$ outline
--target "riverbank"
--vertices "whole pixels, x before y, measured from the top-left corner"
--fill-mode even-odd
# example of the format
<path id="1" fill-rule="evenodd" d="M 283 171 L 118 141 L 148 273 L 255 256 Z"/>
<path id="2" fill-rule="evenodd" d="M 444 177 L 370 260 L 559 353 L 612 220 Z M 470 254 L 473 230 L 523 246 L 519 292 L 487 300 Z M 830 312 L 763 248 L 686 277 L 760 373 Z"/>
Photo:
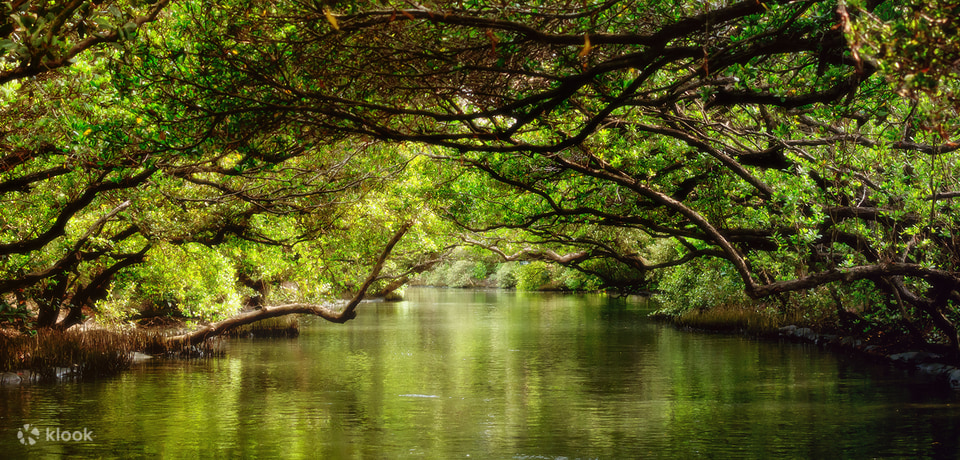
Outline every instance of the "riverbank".
<path id="1" fill-rule="evenodd" d="M 843 351 L 852 351 L 873 359 L 910 370 L 919 378 L 938 385 L 944 385 L 954 390 L 960 390 L 960 368 L 942 354 L 928 351 L 899 351 L 891 353 L 889 349 L 877 344 L 873 344 L 851 336 L 842 336 L 835 334 L 821 334 L 807 328 L 789 325 L 777 329 L 778 336 L 790 340 L 808 343 L 827 348 Z"/>
<path id="2" fill-rule="evenodd" d="M 72 380 L 116 374 L 139 362 L 157 357 L 177 359 L 205 357 L 218 354 L 219 340 L 207 341 L 201 346 L 173 350 L 163 338 L 184 331 L 184 323 L 161 323 L 145 328 L 114 332 L 106 329 L 77 328 L 66 331 L 40 331 L 32 335 L 0 330 L 0 385 L 17 385 L 50 381 Z M 658 312 L 650 316 L 657 321 L 671 324 L 683 330 L 741 334 L 769 340 L 786 340 L 809 344 L 845 353 L 854 353 L 869 359 L 906 369 L 921 379 L 960 391 L 960 367 L 942 353 L 887 336 L 867 337 L 841 333 L 834 328 L 818 328 L 816 324 L 799 322 L 801 318 L 772 312 L 763 308 L 736 308 L 727 306 L 710 309 L 697 309 L 678 314 Z M 280 317 L 241 327 L 225 335 L 231 338 L 296 337 L 299 333 L 299 319 L 295 317 Z"/>
<path id="3" fill-rule="evenodd" d="M 714 310 L 697 310 L 676 314 L 656 312 L 650 316 L 654 319 L 686 330 L 716 333 L 735 333 L 767 340 L 782 340 L 813 345 L 841 353 L 851 353 L 876 362 L 905 369 L 921 381 L 960 391 L 960 367 L 956 361 L 948 358 L 945 353 L 933 351 L 928 347 L 920 347 L 910 341 L 895 337 L 862 337 L 855 334 L 841 332 L 834 329 L 819 333 L 814 327 L 804 326 L 794 318 L 773 315 L 761 309 L 718 308 Z"/>

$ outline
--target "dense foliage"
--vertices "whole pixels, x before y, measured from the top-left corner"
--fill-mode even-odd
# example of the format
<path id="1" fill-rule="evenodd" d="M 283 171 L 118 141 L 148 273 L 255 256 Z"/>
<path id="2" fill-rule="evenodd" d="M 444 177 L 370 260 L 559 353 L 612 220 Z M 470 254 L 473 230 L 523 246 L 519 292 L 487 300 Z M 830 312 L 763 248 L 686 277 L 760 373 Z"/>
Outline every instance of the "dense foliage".
<path id="1" fill-rule="evenodd" d="M 184 114 L 190 109 L 152 99 L 141 87 L 146 81 L 126 78 L 125 65 L 148 71 L 154 63 L 126 53 L 150 39 L 139 26 L 157 17 L 168 2 L 154 2 L 138 14 L 139 2 L 75 2 L 65 5 L 7 2 L 2 49 L 3 105 L 0 109 L 1 193 L 5 204 L 0 210 L 0 315 L 22 327 L 69 327 L 93 312 L 122 319 L 132 315 L 173 315 L 199 319 L 223 318 L 237 312 L 244 305 L 307 299 L 322 300 L 352 292 L 395 230 L 418 214 L 421 165 L 411 165 L 412 153 L 402 149 L 384 149 L 369 142 L 300 143 L 297 132 L 245 137 L 247 119 L 237 119 L 235 126 L 214 132 L 209 121 Z M 432 225 L 426 211 L 406 248 L 399 246 L 392 267 L 416 266 L 439 239 L 423 241 L 421 229 Z M 169 8 L 161 21 L 153 24 L 155 33 L 168 34 L 191 18 Z"/>
<path id="2" fill-rule="evenodd" d="M 651 2 L 642 0 L 582 2 L 300 2 L 196 0 L 155 5 L 164 12 L 152 26 L 97 33 L 121 44 L 118 51 L 80 61 L 68 71 L 3 87 L 7 98 L 29 101 L 4 111 L 4 120 L 28 120 L 1 139 L 9 155 L 5 161 L 4 293 L 41 305 L 95 305 L 109 294 L 189 300 L 189 289 L 165 278 L 174 266 L 213 265 L 241 280 L 302 283 L 319 270 L 350 270 L 353 263 L 372 260 L 392 229 L 418 215 L 424 222 L 408 245 L 399 247 L 403 266 L 419 272 L 444 251 L 456 231 L 464 245 L 488 249 L 504 260 L 543 261 L 567 266 L 622 290 L 662 287 L 702 289 L 698 302 L 718 295 L 741 302 L 733 290 L 786 305 L 795 291 L 831 300 L 840 311 L 867 321 L 877 318 L 926 341 L 948 343 L 959 354 L 960 251 L 956 210 L 958 137 L 956 2 L 828 1 Z M 99 17 L 81 10 L 50 12 L 46 28 L 77 42 L 81 24 Z M 189 279 L 205 279 L 198 295 L 209 296 L 230 279 L 198 272 Z M 315 285 L 355 286 L 362 270 L 355 276 L 314 279 Z M 6 40 L 8 69 L 28 68 L 12 58 L 22 44 Z M 231 303 L 231 287 L 195 304 Z"/>

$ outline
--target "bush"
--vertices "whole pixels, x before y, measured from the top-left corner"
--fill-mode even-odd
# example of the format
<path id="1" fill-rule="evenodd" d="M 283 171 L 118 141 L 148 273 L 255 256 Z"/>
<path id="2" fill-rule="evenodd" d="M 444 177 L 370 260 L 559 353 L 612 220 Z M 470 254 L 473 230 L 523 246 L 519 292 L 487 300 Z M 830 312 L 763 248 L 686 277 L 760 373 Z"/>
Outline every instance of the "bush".
<path id="1" fill-rule="evenodd" d="M 558 281 L 568 290 L 579 291 L 594 291 L 599 289 L 602 285 L 601 280 L 594 276 L 586 274 L 580 271 L 568 268 L 564 268 L 560 274 Z"/>
<path id="2" fill-rule="evenodd" d="M 493 276 L 498 287 L 507 289 L 516 287 L 518 280 L 517 281 L 516 271 L 519 265 L 515 262 L 508 262 L 500 264 Z"/>
<path id="3" fill-rule="evenodd" d="M 661 271 L 657 278 L 658 293 L 653 296 L 654 300 L 660 303 L 661 307 L 660 311 L 669 314 L 678 314 L 695 309 L 706 309 L 719 305 L 745 305 L 751 302 L 744 292 L 743 283 L 733 268 L 727 261 L 718 259 L 696 261 Z"/>
<path id="4" fill-rule="evenodd" d="M 538 261 L 523 264 L 518 267 L 515 272 L 516 280 L 516 288 L 519 290 L 538 290 L 542 288 L 551 281 L 551 273 L 550 266 L 544 262 Z"/>
<path id="5" fill-rule="evenodd" d="M 475 285 L 475 278 L 474 274 L 475 262 L 468 260 L 459 260 L 448 266 L 444 276 L 444 285 L 451 287 L 469 287 Z"/>
<path id="6" fill-rule="evenodd" d="M 465 287 L 494 285 L 506 289 L 514 288 L 522 290 L 542 290 L 546 289 L 583 291 L 599 289 L 602 285 L 601 281 L 594 276 L 585 274 L 579 271 L 540 261 L 528 262 L 507 262 L 496 264 L 490 261 L 470 259 L 464 259 L 442 264 L 431 271 L 420 276 L 417 281 L 420 284 L 434 286 Z"/>
<path id="7" fill-rule="evenodd" d="M 234 314 L 242 306 L 242 296 L 237 287 L 235 270 L 230 261 L 216 250 L 197 244 L 190 244 L 181 246 L 161 246 L 147 262 L 117 277 L 110 296 L 97 306 L 107 318 L 120 319 L 132 313 L 129 307 L 134 305 L 154 310 L 178 312 L 184 316 L 204 320 L 219 320 Z"/>
<path id="8" fill-rule="evenodd" d="M 429 286 L 443 286 L 446 282 L 446 274 L 447 264 L 441 263 L 429 271 L 421 274 L 417 277 L 416 282 L 417 284 Z"/>
<path id="9" fill-rule="evenodd" d="M 484 285 L 487 278 L 490 272 L 489 268 L 492 264 L 482 260 L 476 260 L 468 258 L 438 264 L 435 268 L 428 272 L 422 274 L 417 278 L 416 283 L 422 285 L 456 287 L 458 288 L 480 286 Z"/>
<path id="10" fill-rule="evenodd" d="M 490 268 L 490 264 L 481 260 L 479 260 L 474 263 L 472 271 L 473 278 L 477 280 L 486 280 L 491 273 Z"/>

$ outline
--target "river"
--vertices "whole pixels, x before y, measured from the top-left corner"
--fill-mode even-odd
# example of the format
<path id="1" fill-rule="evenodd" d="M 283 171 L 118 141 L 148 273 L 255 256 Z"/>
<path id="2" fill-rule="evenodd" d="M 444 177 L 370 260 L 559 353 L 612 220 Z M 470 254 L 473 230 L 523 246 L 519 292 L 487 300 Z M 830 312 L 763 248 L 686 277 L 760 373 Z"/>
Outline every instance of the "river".
<path id="1" fill-rule="evenodd" d="M 76 383 L 0 388 L 0 458 L 446 458 L 558 459 L 563 458 L 957 458 L 960 453 L 960 396 L 915 382 L 905 372 L 820 350 L 812 346 L 681 331 L 647 320 L 648 307 L 642 301 L 599 296 L 416 288 L 408 290 L 406 302 L 361 304 L 358 318 L 342 326 L 305 318 L 299 338 L 227 340 L 225 357 L 190 361 L 153 360 L 114 377 Z"/>

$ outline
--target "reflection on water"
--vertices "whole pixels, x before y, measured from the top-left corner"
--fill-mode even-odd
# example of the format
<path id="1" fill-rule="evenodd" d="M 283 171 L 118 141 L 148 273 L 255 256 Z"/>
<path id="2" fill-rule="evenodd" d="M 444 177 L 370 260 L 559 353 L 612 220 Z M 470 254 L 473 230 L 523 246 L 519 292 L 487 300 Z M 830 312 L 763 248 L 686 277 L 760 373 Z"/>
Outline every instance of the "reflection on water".
<path id="1" fill-rule="evenodd" d="M 73 384 L 0 389 L 0 452 L 13 458 L 58 456 L 199 458 L 222 457 L 345 458 L 427 457 L 432 458 L 857 458 L 883 456 L 956 458 L 959 451 L 960 415 L 957 395 L 912 385 L 904 374 L 798 345 L 754 341 L 735 336 L 684 333 L 647 321 L 643 303 L 597 295 L 571 296 L 489 291 L 412 289 L 406 302 L 364 304 L 357 319 L 344 325 L 307 321 L 298 340 L 231 340 L 226 357 L 209 361 L 149 363 L 111 379 Z M 90 430 L 93 442 L 46 439 L 47 429 Z M 24 423 L 41 430 L 34 445 L 20 443 Z"/>

